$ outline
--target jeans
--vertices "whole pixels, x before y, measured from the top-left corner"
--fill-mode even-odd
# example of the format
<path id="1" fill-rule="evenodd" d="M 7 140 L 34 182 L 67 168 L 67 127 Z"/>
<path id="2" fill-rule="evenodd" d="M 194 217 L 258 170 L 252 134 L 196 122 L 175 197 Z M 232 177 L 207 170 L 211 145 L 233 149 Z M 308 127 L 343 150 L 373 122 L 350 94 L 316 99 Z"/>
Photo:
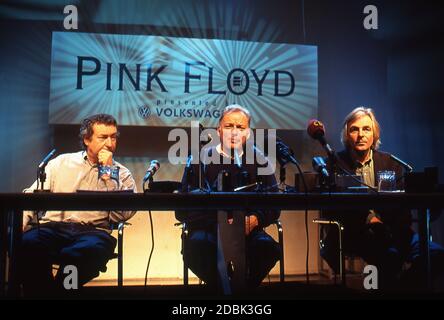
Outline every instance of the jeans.
<path id="1" fill-rule="evenodd" d="M 63 281 L 67 275 L 63 272 L 66 265 L 74 265 L 78 272 L 78 287 L 83 285 L 99 275 L 99 271 L 105 271 L 108 260 L 112 257 L 117 240 L 105 231 L 96 229 L 91 226 L 86 226 L 75 223 L 64 223 L 50 222 L 34 228 L 24 233 L 20 253 L 20 274 L 22 281 L 25 295 L 55 294 L 64 288 Z M 53 275 L 52 264 L 59 264 L 60 267 L 55 277 Z"/>
<path id="2" fill-rule="evenodd" d="M 191 232 L 186 241 L 183 254 L 188 261 L 189 268 L 201 279 L 210 286 L 215 287 L 217 284 L 217 234 L 203 230 L 196 230 Z M 248 287 L 253 288 L 259 286 L 262 281 L 280 258 L 280 251 L 278 243 L 270 236 L 262 230 L 256 230 L 246 237 L 247 280 Z"/>
<path id="3" fill-rule="evenodd" d="M 379 288 L 384 289 L 394 289 L 401 288 L 406 289 L 419 287 L 421 280 L 425 276 L 421 273 L 422 267 L 419 252 L 419 236 L 410 229 L 402 233 L 393 234 L 387 226 L 379 223 L 368 225 L 359 232 L 348 233 L 344 232 L 344 240 L 343 244 L 344 254 L 361 257 L 368 263 L 376 266 L 378 269 Z M 332 227 L 323 241 L 323 246 L 321 249 L 321 256 L 337 274 L 339 269 L 339 258 L 338 233 L 336 229 Z M 432 270 L 432 277 L 436 277 L 444 272 L 444 248 L 440 245 L 430 241 L 430 253 Z"/>

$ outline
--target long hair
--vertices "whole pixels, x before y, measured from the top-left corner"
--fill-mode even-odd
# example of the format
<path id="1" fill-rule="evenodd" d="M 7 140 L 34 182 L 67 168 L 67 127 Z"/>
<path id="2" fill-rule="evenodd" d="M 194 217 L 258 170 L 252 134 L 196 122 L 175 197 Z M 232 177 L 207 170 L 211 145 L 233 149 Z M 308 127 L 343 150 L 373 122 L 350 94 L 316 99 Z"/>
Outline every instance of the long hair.
<path id="1" fill-rule="evenodd" d="M 373 136 L 374 140 L 372 146 L 372 150 L 377 150 L 381 144 L 380 135 L 381 128 L 375 116 L 374 111 L 370 108 L 366 108 L 361 106 L 356 108 L 346 116 L 343 123 L 341 135 L 341 141 L 344 146 L 347 150 L 349 146 L 348 139 L 348 132 L 349 124 L 354 121 L 364 116 L 368 116 L 371 118 L 373 125 Z"/>

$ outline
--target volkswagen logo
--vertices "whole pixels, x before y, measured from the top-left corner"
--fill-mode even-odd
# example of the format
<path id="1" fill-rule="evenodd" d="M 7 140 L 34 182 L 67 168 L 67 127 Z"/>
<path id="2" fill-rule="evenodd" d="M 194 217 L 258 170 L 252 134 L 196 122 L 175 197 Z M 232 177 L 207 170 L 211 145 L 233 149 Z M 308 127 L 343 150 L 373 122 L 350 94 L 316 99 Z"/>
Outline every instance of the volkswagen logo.
<path id="1" fill-rule="evenodd" d="M 151 110 L 148 105 L 138 106 L 138 115 L 143 119 L 147 119 L 149 118 L 151 114 Z"/>

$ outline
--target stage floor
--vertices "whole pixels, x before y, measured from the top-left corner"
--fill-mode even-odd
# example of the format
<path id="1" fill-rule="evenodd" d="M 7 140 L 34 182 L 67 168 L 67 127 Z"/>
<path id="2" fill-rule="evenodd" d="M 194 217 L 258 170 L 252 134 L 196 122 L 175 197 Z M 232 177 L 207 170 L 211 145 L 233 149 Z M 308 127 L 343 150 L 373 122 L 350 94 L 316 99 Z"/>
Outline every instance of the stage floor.
<path id="1" fill-rule="evenodd" d="M 415 292 L 383 292 L 379 290 L 364 290 L 361 275 L 348 275 L 346 286 L 341 285 L 338 278 L 335 285 L 333 279 L 320 275 L 310 275 L 310 284 L 306 283 L 304 274 L 295 276 L 286 276 L 286 282 L 279 282 L 277 276 L 264 280 L 260 287 L 240 293 L 227 296 L 209 289 L 206 285 L 195 283 L 194 279 L 190 279 L 190 285 L 185 286 L 181 283 L 181 279 L 172 279 L 168 280 L 162 279 L 150 279 L 147 286 L 143 287 L 143 279 L 130 281 L 126 281 L 122 288 L 117 287 L 114 281 L 106 283 L 105 281 L 90 283 L 80 291 L 73 294 L 69 298 L 92 299 L 135 299 L 184 300 L 239 300 L 249 299 L 260 300 L 283 300 L 308 299 L 312 300 L 333 299 L 365 299 L 408 298 L 419 298 L 442 297 L 443 294 Z"/>

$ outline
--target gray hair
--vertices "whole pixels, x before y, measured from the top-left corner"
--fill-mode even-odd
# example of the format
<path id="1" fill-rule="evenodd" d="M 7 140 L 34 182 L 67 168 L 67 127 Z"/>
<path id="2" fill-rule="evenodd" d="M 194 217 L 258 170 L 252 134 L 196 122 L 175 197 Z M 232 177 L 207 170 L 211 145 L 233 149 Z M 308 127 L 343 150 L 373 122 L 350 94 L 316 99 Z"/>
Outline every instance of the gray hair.
<path id="1" fill-rule="evenodd" d="M 103 124 L 111 126 L 115 126 L 117 129 L 117 122 L 115 118 L 111 115 L 107 114 L 97 114 L 89 117 L 83 120 L 81 124 L 79 135 L 80 145 L 85 151 L 87 147 L 84 143 L 84 139 L 89 139 L 92 137 L 93 133 L 93 125 L 96 124 Z M 117 135 L 119 135 L 119 132 L 117 132 Z"/>
<path id="2" fill-rule="evenodd" d="M 248 119 L 248 125 L 250 126 L 251 115 L 249 111 L 245 108 L 237 104 L 231 104 L 233 105 L 228 105 L 223 111 L 219 119 L 219 126 L 222 121 L 224 117 L 228 114 L 235 112 L 240 112 L 244 114 Z"/>

